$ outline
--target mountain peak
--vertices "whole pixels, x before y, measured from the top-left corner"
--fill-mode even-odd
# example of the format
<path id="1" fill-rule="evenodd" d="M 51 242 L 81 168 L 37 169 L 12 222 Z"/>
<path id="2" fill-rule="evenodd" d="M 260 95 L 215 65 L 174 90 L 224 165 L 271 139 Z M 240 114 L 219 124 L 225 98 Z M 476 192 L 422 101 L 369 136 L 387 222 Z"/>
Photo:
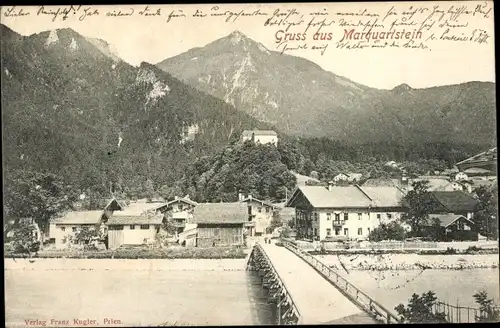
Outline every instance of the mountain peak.
<path id="1" fill-rule="evenodd" d="M 413 90 L 413 88 L 408 85 L 409 84 L 403 83 L 399 85 L 395 87 L 394 87 L 392 91 L 400 93 L 404 92 L 408 92 Z"/>
<path id="2" fill-rule="evenodd" d="M 247 36 L 238 30 L 236 30 L 227 36 L 232 44 L 237 44 L 241 42 L 243 40 L 245 40 L 250 39 Z"/>

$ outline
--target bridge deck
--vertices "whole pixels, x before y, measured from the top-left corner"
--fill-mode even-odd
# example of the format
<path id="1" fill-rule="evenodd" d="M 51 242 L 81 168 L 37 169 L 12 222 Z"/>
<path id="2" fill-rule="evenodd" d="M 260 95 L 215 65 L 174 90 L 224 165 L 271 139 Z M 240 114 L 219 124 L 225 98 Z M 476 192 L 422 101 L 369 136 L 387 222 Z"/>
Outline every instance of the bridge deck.
<path id="1" fill-rule="evenodd" d="M 301 324 L 323 324 L 328 323 L 351 324 L 372 324 L 379 323 L 358 307 L 348 299 L 306 262 L 285 248 L 277 246 L 273 244 L 262 244 L 262 246 L 289 292 L 302 317 Z"/>

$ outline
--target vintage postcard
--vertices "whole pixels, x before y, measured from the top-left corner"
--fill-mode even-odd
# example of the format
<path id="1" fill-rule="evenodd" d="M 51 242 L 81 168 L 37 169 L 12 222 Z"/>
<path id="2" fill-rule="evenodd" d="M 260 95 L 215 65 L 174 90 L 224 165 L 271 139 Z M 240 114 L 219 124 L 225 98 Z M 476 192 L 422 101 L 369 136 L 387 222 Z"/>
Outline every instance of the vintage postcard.
<path id="1" fill-rule="evenodd" d="M 500 316 L 496 110 L 493 1 L 370 2 L 362 3 L 262 3 L 246 4 L 1 6 L 1 76 L 4 218 L 5 327 L 88 327 L 327 324 L 462 323 L 497 322 Z"/>

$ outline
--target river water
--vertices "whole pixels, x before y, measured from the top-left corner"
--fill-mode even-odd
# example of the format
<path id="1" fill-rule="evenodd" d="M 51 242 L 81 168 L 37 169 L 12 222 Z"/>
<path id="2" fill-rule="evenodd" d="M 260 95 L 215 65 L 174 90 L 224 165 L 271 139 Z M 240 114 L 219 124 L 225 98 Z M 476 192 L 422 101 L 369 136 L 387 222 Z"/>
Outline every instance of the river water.
<path id="1" fill-rule="evenodd" d="M 73 326 L 86 321 L 91 325 L 106 326 L 138 326 L 168 324 L 173 325 L 261 325 L 274 324 L 274 309 L 267 303 L 266 292 L 261 286 L 259 277 L 255 273 L 243 270 L 243 260 L 225 260 L 223 269 L 218 265 L 213 265 L 214 260 L 204 260 L 193 262 L 175 260 L 152 260 L 154 265 L 150 261 L 104 260 L 107 265 L 97 265 L 91 260 L 75 260 L 79 262 L 65 262 L 67 269 L 62 268 L 61 260 L 38 260 L 34 263 L 18 265 L 6 261 L 6 327 L 27 326 L 26 320 L 35 320 L 48 326 Z M 171 269 L 165 269 L 165 263 L 173 264 L 177 265 L 168 265 Z M 70 263 L 78 263 L 78 270 Z M 130 263 L 134 263 L 136 270 L 132 268 Z M 88 261 L 86 269 L 84 261 Z M 142 265 L 144 269 L 136 269 Z"/>

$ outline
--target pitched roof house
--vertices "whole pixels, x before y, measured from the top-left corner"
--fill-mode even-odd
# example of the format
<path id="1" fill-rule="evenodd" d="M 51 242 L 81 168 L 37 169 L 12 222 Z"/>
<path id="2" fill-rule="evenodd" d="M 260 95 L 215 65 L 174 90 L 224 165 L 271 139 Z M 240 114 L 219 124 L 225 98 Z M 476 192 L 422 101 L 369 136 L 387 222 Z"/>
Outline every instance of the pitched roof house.
<path id="1" fill-rule="evenodd" d="M 461 191 L 434 191 L 430 192 L 436 201 L 432 212 L 438 214 L 447 214 L 451 213 L 464 216 L 468 219 L 473 219 L 473 214 L 478 204 L 478 200 L 471 196 Z"/>
<path id="2" fill-rule="evenodd" d="M 398 218 L 406 210 L 401 203 L 404 193 L 396 187 L 372 187 L 348 186 L 342 187 L 329 185 L 328 187 L 318 186 L 303 186 L 297 187 L 285 206 L 295 208 L 296 212 L 295 216 L 299 235 L 303 237 L 322 240 L 326 238 L 342 236 L 346 238 L 362 239 L 367 237 L 371 230 L 378 226 L 381 222 Z"/>
<path id="3" fill-rule="evenodd" d="M 247 220 L 248 214 L 246 204 L 239 202 L 234 203 L 202 203 L 197 205 L 194 210 L 193 221 L 197 226 L 197 246 L 202 247 L 240 245 L 244 243 L 244 225 Z"/>
<path id="4" fill-rule="evenodd" d="M 101 210 L 95 210 L 93 211 L 70 211 L 65 213 L 61 216 L 51 220 L 49 228 L 49 238 L 54 240 L 56 248 L 63 248 L 68 246 L 71 239 L 74 239 L 76 235 L 83 227 L 99 229 L 102 223 L 106 223 L 109 217 L 105 211 Z"/>

